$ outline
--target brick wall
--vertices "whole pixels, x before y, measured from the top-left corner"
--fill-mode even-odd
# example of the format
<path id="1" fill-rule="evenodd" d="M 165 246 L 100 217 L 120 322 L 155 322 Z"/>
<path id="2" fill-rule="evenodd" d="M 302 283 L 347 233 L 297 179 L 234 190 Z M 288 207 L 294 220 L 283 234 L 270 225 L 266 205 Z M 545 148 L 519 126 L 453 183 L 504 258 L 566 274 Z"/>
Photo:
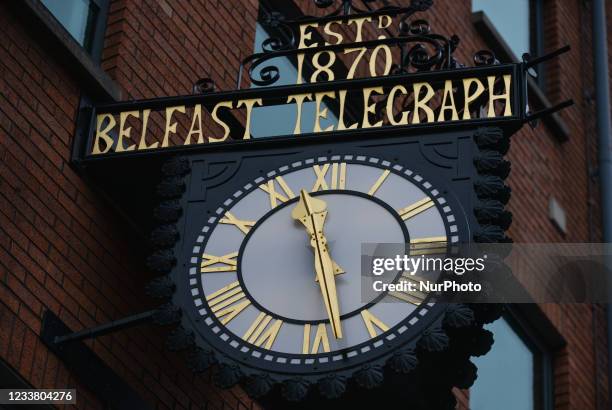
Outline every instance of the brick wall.
<path id="1" fill-rule="evenodd" d="M 44 49 L 36 27 L 26 26 L 20 14 L 3 1 L 0 10 L 0 355 L 36 388 L 73 386 L 79 390 L 80 408 L 101 408 L 99 401 L 78 384 L 61 362 L 44 348 L 38 338 L 43 310 L 50 309 L 75 330 L 148 309 L 155 304 L 144 296 L 143 288 L 150 276 L 143 267 L 142 256 L 131 254 L 129 231 L 100 195 L 68 165 L 81 84 L 60 58 Z M 509 234 L 518 242 L 580 242 L 601 240 L 598 208 L 587 204 L 598 201 L 596 186 L 589 190 L 587 169 L 596 165 L 596 138 L 593 126 L 592 77 L 590 70 L 590 10 L 579 0 L 546 0 L 546 48 L 551 50 L 569 43 L 574 51 L 550 65 L 547 77 L 548 97 L 554 102 L 574 97 L 576 105 L 560 114 L 570 130 L 570 140 L 562 145 L 544 124 L 533 130 L 526 127 L 514 137 L 509 156 L 514 165 L 509 182 L 514 191 L 510 206 L 515 218 Z M 102 66 L 122 89 L 125 100 L 191 93 L 193 81 L 210 76 L 221 90 L 233 89 L 239 62 L 253 50 L 257 0 L 200 0 L 189 2 L 165 0 L 112 0 Z M 240 390 L 222 391 L 211 386 L 209 374 L 193 378 L 180 355 L 165 353 L 163 345 L 165 331 L 147 326 L 109 335 L 87 344 L 145 398 L 160 408 L 188 408 L 210 400 L 214 409 L 225 404 L 232 408 L 256 406 Z M 542 308 L 569 343 L 555 358 L 556 409 L 597 409 L 607 395 L 604 319 L 604 309 L 587 305 L 547 305 Z M 457 57 L 471 65 L 471 53 L 486 46 L 470 23 L 470 1 L 438 0 L 432 10 L 418 17 L 428 18 L 434 31 L 449 35 L 457 33 L 462 41 Z M 568 233 L 562 235 L 547 218 L 549 197 L 554 196 L 567 211 Z M 317 13 L 307 0 L 297 2 L 308 13 Z M 457 391 L 463 406 L 467 408 L 467 394 Z M 600 331 L 594 338 L 593 327 Z"/>
<path id="2" fill-rule="evenodd" d="M 69 158 L 80 93 L 79 81 L 60 58 L 44 49 L 36 27 L 26 27 L 22 17 L 4 1 L 0 6 L 0 293 L 0 356 L 36 388 L 75 387 L 79 393 L 79 408 L 102 408 L 101 404 L 84 389 L 57 358 L 48 352 L 38 339 L 43 311 L 50 308 L 71 328 L 78 330 L 152 308 L 155 304 L 144 296 L 143 288 L 151 276 L 143 267 L 143 257 L 131 253 L 128 230 L 100 195 L 69 166 Z M 252 49 L 256 11 L 255 2 L 224 1 L 211 8 L 209 1 L 185 3 L 159 1 L 146 2 L 111 1 L 103 66 L 120 86 L 126 99 L 147 98 L 190 93 L 194 80 L 209 75 L 224 90 L 232 86 L 239 60 Z M 158 403 L 158 408 L 188 408 L 210 402 L 210 408 L 256 408 L 240 389 L 225 391 L 212 387 L 209 374 L 194 378 L 181 355 L 164 352 L 165 330 L 145 326 L 106 336 L 87 344 L 150 403 Z"/>

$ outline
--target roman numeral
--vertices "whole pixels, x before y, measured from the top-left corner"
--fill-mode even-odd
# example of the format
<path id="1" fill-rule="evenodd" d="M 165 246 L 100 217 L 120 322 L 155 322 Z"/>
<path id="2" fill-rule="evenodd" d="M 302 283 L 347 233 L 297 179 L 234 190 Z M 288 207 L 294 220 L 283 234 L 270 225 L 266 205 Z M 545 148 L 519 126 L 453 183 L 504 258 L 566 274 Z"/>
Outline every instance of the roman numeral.
<path id="1" fill-rule="evenodd" d="M 372 338 L 377 336 L 377 333 L 375 327 L 381 330 L 381 333 L 389 330 L 389 327 L 385 324 L 382 321 L 372 314 L 366 309 L 361 311 L 361 315 L 363 319 L 369 334 Z"/>
<path id="2" fill-rule="evenodd" d="M 247 234 L 251 227 L 253 227 L 256 221 L 251 221 L 241 220 L 237 218 L 232 214 L 228 210 L 224 216 L 219 222 L 223 224 L 228 224 L 236 226 L 237 228 L 245 234 Z"/>
<path id="3" fill-rule="evenodd" d="M 311 348 L 310 341 L 311 325 L 307 323 L 304 327 L 303 346 L 302 354 L 317 354 L 322 346 L 324 352 L 330 352 L 329 337 L 328 339 L 327 329 L 324 323 L 320 323 L 317 328 Z"/>
<path id="4" fill-rule="evenodd" d="M 277 200 L 282 203 L 286 202 L 292 198 L 296 196 L 281 176 L 277 176 L 274 180 L 271 180 L 259 186 L 259 188 L 269 194 L 271 208 L 275 208 L 278 204 Z M 284 195 L 276 191 L 274 181 L 276 181 L 283 191 Z"/>
<path id="5" fill-rule="evenodd" d="M 284 321 L 277 319 L 274 323 L 270 324 L 272 320 L 271 316 L 261 312 L 254 321 L 244 335 L 243 339 L 250 343 L 260 347 L 265 343 L 264 348 L 270 349 L 274 342 Z"/>
<path id="6" fill-rule="evenodd" d="M 410 242 L 410 251 L 411 255 L 417 255 L 440 254 L 445 254 L 447 250 L 447 240 L 446 236 L 440 236 L 438 237 L 429 237 L 417 239 L 412 239 Z"/>
<path id="7" fill-rule="evenodd" d="M 372 186 L 368 192 L 369 195 L 374 196 L 377 191 L 384 182 L 389 175 L 390 174 L 390 170 L 385 170 L 377 180 Z"/>
<path id="8" fill-rule="evenodd" d="M 434 203 L 432 199 L 428 197 L 426 197 L 409 206 L 402 209 L 397 212 L 403 220 L 407 220 L 417 215 L 434 206 Z"/>
<path id="9" fill-rule="evenodd" d="M 331 189 L 326 180 L 327 173 L 330 168 L 330 164 L 326 164 L 321 167 L 318 165 L 314 165 L 313 169 L 317 178 L 311 192 L 315 192 L 319 190 L 338 189 L 345 189 L 346 177 L 346 163 L 333 163 L 331 166 L 332 171 L 331 174 Z"/>
<path id="10" fill-rule="evenodd" d="M 238 255 L 237 251 L 226 255 L 220 256 L 216 256 L 207 254 L 203 254 L 203 259 L 201 263 L 201 273 L 220 272 L 225 272 L 236 271 L 237 266 L 237 262 L 235 259 Z M 224 266 L 211 266 L 216 264 L 220 264 Z"/>
<path id="11" fill-rule="evenodd" d="M 205 297 L 211 310 L 221 322 L 224 325 L 228 323 L 247 307 L 252 303 L 246 298 L 246 297 L 240 286 L 238 281 L 235 281 L 213 293 Z"/>
<path id="12" fill-rule="evenodd" d="M 427 294 L 418 290 L 410 292 L 411 291 L 392 291 L 388 293 L 391 296 L 414 305 L 417 306 L 421 304 L 426 298 Z M 417 290 L 419 288 L 421 281 L 419 277 L 404 273 L 402 274 L 402 278 L 407 281 L 415 284 Z"/>

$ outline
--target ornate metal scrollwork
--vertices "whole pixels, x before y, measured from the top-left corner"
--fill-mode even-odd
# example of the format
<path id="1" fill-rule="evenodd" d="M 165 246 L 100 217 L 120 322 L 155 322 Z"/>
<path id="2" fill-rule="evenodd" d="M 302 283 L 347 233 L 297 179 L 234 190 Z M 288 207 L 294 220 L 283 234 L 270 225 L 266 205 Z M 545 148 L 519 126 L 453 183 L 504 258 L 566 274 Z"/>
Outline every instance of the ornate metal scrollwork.
<path id="1" fill-rule="evenodd" d="M 428 10 L 433 4 L 433 0 L 412 0 L 409 7 L 387 6 L 374 10 L 370 6 L 371 0 L 361 0 L 363 7 L 356 7 L 354 0 L 313 0 L 315 5 L 321 9 L 335 8 L 326 15 L 318 17 L 307 16 L 294 20 L 286 20 L 282 14 L 275 12 L 269 13 L 261 23 L 265 26 L 271 28 L 275 35 L 262 43 L 262 51 L 249 56 L 243 60 L 239 70 L 237 88 L 241 87 L 245 69 L 251 84 L 259 86 L 270 86 L 279 83 L 282 74 L 280 68 L 271 61 L 276 58 L 295 58 L 299 55 L 308 56 L 324 52 L 340 52 L 348 47 L 373 49 L 380 46 L 398 47 L 400 59 L 392 65 L 389 74 L 402 74 L 414 72 L 465 67 L 452 56 L 459 44 L 459 38 L 455 35 L 448 37 L 432 32 L 429 22 L 421 18 L 409 21 L 416 13 Z M 308 23 L 323 23 L 359 17 L 377 17 L 384 15 L 398 17 L 394 34 L 390 25 L 387 34 L 376 39 L 347 44 L 327 44 L 312 48 L 298 48 L 299 26 Z M 499 63 L 492 52 L 484 50 L 474 54 L 474 64 L 478 66 L 495 64 Z"/>
<path id="2" fill-rule="evenodd" d="M 213 80 L 209 78 L 201 78 L 194 83 L 193 88 L 193 94 L 201 94 L 213 92 L 215 89 L 215 84 Z"/>
<path id="3" fill-rule="evenodd" d="M 475 66 L 482 66 L 500 64 L 493 52 L 489 50 L 480 50 L 474 54 L 473 59 Z"/>

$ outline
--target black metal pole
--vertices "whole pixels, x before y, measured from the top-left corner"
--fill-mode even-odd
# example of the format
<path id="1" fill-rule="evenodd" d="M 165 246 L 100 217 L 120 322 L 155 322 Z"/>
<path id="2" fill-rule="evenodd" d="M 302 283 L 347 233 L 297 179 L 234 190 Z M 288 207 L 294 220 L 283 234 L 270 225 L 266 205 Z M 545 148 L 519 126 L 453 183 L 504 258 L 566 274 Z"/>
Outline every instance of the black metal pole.
<path id="1" fill-rule="evenodd" d="M 149 321 L 155 313 L 156 310 L 149 311 L 134 315 L 118 320 L 114 321 L 92 328 L 60 336 L 56 336 L 53 342 L 57 345 L 72 341 L 75 341 L 92 338 L 106 334 L 125 328 L 134 326 Z"/>
<path id="2" fill-rule="evenodd" d="M 594 0 L 592 13 L 593 23 L 593 37 L 594 71 L 596 98 L 596 116 L 599 156 L 599 177 L 601 196 L 601 202 L 603 233 L 603 241 L 607 243 L 612 242 L 612 141 L 610 121 L 610 105 L 609 76 L 607 41 L 607 30 L 605 8 L 605 0 Z M 612 391 L 612 303 L 607 304 L 608 362 L 609 369 L 608 376 L 609 391 Z M 612 266 L 609 256 L 606 261 L 609 272 Z M 608 291 L 612 298 L 612 290 L 608 283 Z M 612 400 L 610 406 L 612 407 Z"/>

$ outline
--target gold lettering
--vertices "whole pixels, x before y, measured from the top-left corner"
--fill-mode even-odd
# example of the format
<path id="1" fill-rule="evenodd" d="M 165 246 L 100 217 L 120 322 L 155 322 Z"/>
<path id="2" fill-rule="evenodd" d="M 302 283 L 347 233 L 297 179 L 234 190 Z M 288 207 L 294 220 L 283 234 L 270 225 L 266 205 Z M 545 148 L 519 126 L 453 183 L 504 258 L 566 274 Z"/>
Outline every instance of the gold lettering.
<path id="1" fill-rule="evenodd" d="M 413 84 L 414 100 L 414 105 L 413 118 L 412 123 L 416 124 L 420 123 L 420 110 L 423 110 L 425 113 L 427 118 L 426 122 L 430 123 L 435 121 L 434 111 L 426 104 L 436 95 L 432 86 L 428 83 L 422 82 Z M 427 92 L 424 98 L 420 96 L 422 88 L 425 88 Z"/>
<path id="2" fill-rule="evenodd" d="M 355 123 L 347 127 L 346 127 L 344 119 L 344 113 L 345 109 L 346 99 L 347 90 L 340 90 L 339 93 L 340 106 L 339 108 L 340 110 L 337 129 L 339 130 L 354 129 L 358 127 L 358 123 Z"/>
<path id="3" fill-rule="evenodd" d="M 237 108 L 239 108 L 243 105 L 246 107 L 247 111 L 245 130 L 244 134 L 243 139 L 250 139 L 251 135 L 250 132 L 251 116 L 254 105 L 257 104 L 261 106 L 263 103 L 261 98 L 253 99 L 239 100 L 237 104 Z"/>
<path id="4" fill-rule="evenodd" d="M 317 47 L 319 43 L 315 42 L 314 42 L 309 45 L 306 44 L 305 40 L 312 40 L 311 36 L 313 32 L 308 32 L 307 34 L 306 30 L 310 27 L 314 27 L 312 28 L 318 27 L 318 23 L 306 23 L 308 24 L 303 24 L 299 26 L 300 36 L 300 41 L 297 49 L 312 48 Z"/>
<path id="5" fill-rule="evenodd" d="M 243 336 L 243 340 L 260 347 L 266 342 L 264 348 L 269 349 L 271 348 L 283 322 L 282 320 L 278 319 L 270 326 L 267 325 L 272 321 L 272 317 L 262 312 L 261 312 Z"/>
<path id="6" fill-rule="evenodd" d="M 392 66 L 393 59 L 392 58 L 392 54 L 391 50 L 389 46 L 385 44 L 381 44 L 372 50 L 372 52 L 369 63 L 370 74 L 374 77 L 378 76 L 376 69 L 376 63 L 378 58 L 378 54 L 379 50 L 384 50 L 385 66 L 382 75 L 385 76 L 389 74 L 391 70 Z"/>
<path id="7" fill-rule="evenodd" d="M 390 173 L 390 170 L 385 170 L 380 176 L 368 192 L 369 195 L 374 196 L 377 191 L 384 182 Z"/>
<path id="8" fill-rule="evenodd" d="M 298 71 L 296 80 L 296 84 L 298 84 L 298 85 L 303 83 L 303 66 L 305 54 L 299 54 L 297 55 Z"/>
<path id="9" fill-rule="evenodd" d="M 332 163 L 331 185 L 331 189 L 345 189 L 346 177 L 346 163 Z M 325 164 L 321 168 L 318 164 L 313 166 L 313 170 L 317 179 L 316 180 L 311 192 L 315 192 L 319 190 L 326 190 L 330 189 L 325 178 L 330 167 L 330 164 Z"/>
<path id="10" fill-rule="evenodd" d="M 223 224 L 230 224 L 235 226 L 241 231 L 245 234 L 247 234 L 251 227 L 255 226 L 255 221 L 243 220 L 237 219 L 231 212 L 227 211 L 224 216 L 219 222 Z"/>
<path id="11" fill-rule="evenodd" d="M 347 74 L 346 78 L 349 79 L 353 79 L 356 72 L 356 70 L 360 62 L 367 50 L 367 48 L 365 47 L 359 47 L 357 48 L 348 48 L 344 49 L 344 54 L 346 55 L 354 52 L 358 52 L 357 56 L 354 60 Z"/>
<path id="12" fill-rule="evenodd" d="M 334 24 L 340 24 L 340 21 L 331 21 L 327 23 L 326 23 L 324 27 L 324 33 L 333 37 L 336 39 L 336 42 L 334 43 L 325 42 L 325 45 L 334 45 L 341 44 L 343 41 L 343 36 L 339 33 L 332 30 L 331 27 Z"/>
<path id="13" fill-rule="evenodd" d="M 385 29 L 391 26 L 391 25 L 393 21 L 390 15 L 380 15 L 378 18 L 378 28 L 381 29 Z M 386 36 L 382 35 L 377 38 L 382 39 L 386 38 Z"/>
<path id="14" fill-rule="evenodd" d="M 503 75 L 504 87 L 505 90 L 503 94 L 499 95 L 494 95 L 495 80 L 495 76 L 488 76 L 487 78 L 489 90 L 489 99 L 488 118 L 492 118 L 496 116 L 494 104 L 495 100 L 503 100 L 505 103 L 505 108 L 503 116 L 512 116 L 511 102 L 510 97 L 511 75 Z"/>
<path id="15" fill-rule="evenodd" d="M 236 271 L 237 264 L 236 259 L 238 255 L 238 252 L 233 252 L 226 255 L 221 256 L 217 256 L 206 254 L 201 255 L 203 258 L 200 266 L 201 270 L 201 273 L 226 272 Z M 212 266 L 220 263 L 221 266 Z"/>
<path id="16" fill-rule="evenodd" d="M 270 203 L 272 209 L 278 205 L 277 201 L 283 203 L 296 196 L 281 176 L 278 176 L 273 180 L 268 181 L 258 187 L 269 195 Z M 283 191 L 286 196 L 284 196 L 276 191 L 274 183 L 275 179 Z"/>
<path id="17" fill-rule="evenodd" d="M 123 139 L 131 139 L 131 127 L 125 127 L 125 124 L 129 116 L 133 116 L 135 118 L 139 118 L 139 111 L 128 111 L 120 113 L 120 121 L 118 138 L 116 147 L 115 152 L 119 152 L 132 151 L 136 148 L 134 143 L 126 148 L 123 147 Z"/>
<path id="18" fill-rule="evenodd" d="M 194 109 L 192 123 L 188 134 L 184 142 L 184 145 L 191 145 L 191 138 L 192 134 L 198 135 L 197 144 L 201 144 L 204 143 L 203 135 L 202 122 L 202 113 L 201 104 L 195 104 Z M 197 129 L 195 127 L 197 123 Z"/>
<path id="19" fill-rule="evenodd" d="M 332 90 L 327 92 L 315 93 L 315 100 L 316 106 L 315 119 L 314 132 L 328 132 L 333 130 L 335 126 L 331 125 L 322 130 L 321 126 L 320 121 L 322 119 L 326 119 L 328 112 L 328 108 L 321 109 L 322 105 L 322 101 L 324 97 L 328 97 L 335 100 L 335 94 Z"/>
<path id="20" fill-rule="evenodd" d="M 411 239 L 410 244 L 410 251 L 411 255 L 441 254 L 446 253 L 447 249 L 447 236 L 440 236 L 438 237 L 428 237 L 416 239 Z"/>
<path id="21" fill-rule="evenodd" d="M 113 139 L 109 136 L 109 132 L 113 129 L 116 124 L 116 120 L 112 114 L 101 114 L 97 116 L 97 121 L 96 134 L 94 142 L 92 151 L 92 155 L 103 154 L 108 152 L 111 148 L 113 144 Z M 100 148 L 100 139 L 104 140 L 105 147 L 103 151 Z M 106 119 L 108 123 L 102 131 L 102 125 Z"/>
<path id="22" fill-rule="evenodd" d="M 311 324 L 304 324 L 303 343 L 303 347 L 302 351 L 304 355 L 309 353 L 314 354 L 318 353 L 321 347 L 323 348 L 323 352 L 330 352 L 329 340 L 326 327 L 324 323 L 320 323 L 317 327 L 317 330 L 312 344 L 312 348 L 309 350 L 310 342 Z"/>
<path id="23" fill-rule="evenodd" d="M 165 111 L 166 115 L 165 131 L 161 147 L 168 147 L 170 133 L 175 134 L 177 129 L 177 122 L 172 123 L 172 116 L 175 111 L 185 114 L 185 106 L 174 106 L 172 107 L 167 107 Z"/>
<path id="24" fill-rule="evenodd" d="M 364 112 L 362 124 L 362 128 L 366 128 L 379 127 L 383 125 L 383 121 L 381 120 L 372 125 L 369 120 L 369 114 L 376 114 L 376 103 L 370 104 L 370 98 L 373 91 L 379 94 L 383 94 L 383 87 L 371 87 L 363 89 L 364 103 Z"/>
<path id="25" fill-rule="evenodd" d="M 212 311 L 221 322 L 224 325 L 228 323 L 242 311 L 249 306 L 251 302 L 246 297 L 240 286 L 238 281 L 235 281 L 213 293 L 206 296 L 207 301 Z"/>
<path id="26" fill-rule="evenodd" d="M 371 22 L 372 21 L 371 17 L 364 17 L 362 18 L 358 18 L 350 20 L 349 19 L 348 25 L 353 25 L 351 24 L 355 23 L 357 30 L 356 37 L 354 42 L 358 43 L 363 41 L 362 38 L 362 31 L 363 25 L 367 20 L 367 22 Z"/>
<path id="27" fill-rule="evenodd" d="M 324 72 L 327 76 L 327 81 L 334 81 L 335 77 L 335 74 L 331 68 L 335 62 L 336 58 L 336 54 L 331 51 L 321 51 L 314 54 L 312 58 L 312 64 L 315 69 L 312 74 L 310 80 L 311 84 L 319 81 L 319 75 Z M 320 57 L 324 54 L 328 55 L 328 60 L 325 64 L 321 64 Z"/>
<path id="28" fill-rule="evenodd" d="M 442 102 L 438 119 L 438 121 L 446 121 L 446 118 L 445 114 L 447 110 L 451 110 L 451 120 L 455 121 L 459 119 L 458 113 L 456 109 L 454 98 L 454 94 L 453 85 L 451 80 L 446 80 L 444 89 Z M 450 99 L 450 104 L 447 104 L 447 99 Z"/>
<path id="29" fill-rule="evenodd" d="M 383 332 L 389 331 L 389 327 L 380 320 L 366 309 L 365 309 L 361 311 L 361 314 L 368 332 L 371 338 L 376 337 L 377 333 L 375 327 L 379 329 Z"/>
<path id="30" fill-rule="evenodd" d="M 230 133 L 230 129 L 228 125 L 222 120 L 218 116 L 218 110 L 221 106 L 229 109 L 233 109 L 233 105 L 231 101 L 223 101 L 225 102 L 220 102 L 215 105 L 211 114 L 214 122 L 218 124 L 223 128 L 224 132 L 224 136 L 221 138 L 217 138 L 209 137 L 209 142 L 220 142 L 224 141 L 228 138 Z"/>
<path id="31" fill-rule="evenodd" d="M 295 101 L 297 108 L 297 115 L 296 122 L 294 130 L 294 135 L 298 135 L 301 134 L 301 128 L 302 108 L 303 102 L 307 99 L 312 102 L 312 94 L 297 94 L 295 95 L 289 95 L 287 102 L 288 103 Z"/>
<path id="32" fill-rule="evenodd" d="M 146 109 L 144 110 L 143 111 L 143 121 L 141 134 L 140 141 L 138 146 L 138 150 L 142 150 L 153 149 L 158 147 L 159 142 L 155 142 L 153 143 L 149 146 L 147 146 L 146 141 L 146 133 L 148 125 L 148 121 L 151 110 L 150 109 Z"/>
<path id="33" fill-rule="evenodd" d="M 402 275 L 402 277 L 405 281 L 413 283 L 416 288 L 414 291 L 390 291 L 388 295 L 408 303 L 418 306 L 427 298 L 427 294 L 416 289 L 420 289 L 421 286 L 420 283 L 424 282 L 420 277 L 415 275 L 404 272 Z"/>
<path id="34" fill-rule="evenodd" d="M 393 114 L 395 101 L 395 96 L 398 91 L 405 95 L 408 93 L 405 87 L 401 85 L 395 85 L 391 90 L 389 96 L 387 100 L 386 109 L 388 119 L 390 124 L 395 126 L 400 125 L 404 125 L 408 124 L 408 117 L 410 111 L 402 111 L 400 120 L 396 121 Z"/>
<path id="35" fill-rule="evenodd" d="M 467 79 L 464 79 L 463 82 L 465 101 L 463 116 L 463 120 L 467 120 L 471 119 L 470 108 L 470 104 L 479 98 L 481 94 L 485 91 L 485 88 L 481 81 L 475 78 L 471 78 Z M 470 90 L 472 83 L 477 85 L 476 91 L 472 94 L 470 94 Z"/>
<path id="36" fill-rule="evenodd" d="M 418 201 L 413 204 L 406 207 L 398 211 L 398 213 L 403 220 L 407 220 L 417 215 L 434 206 L 434 203 L 432 199 L 428 197 L 426 197 Z"/>

